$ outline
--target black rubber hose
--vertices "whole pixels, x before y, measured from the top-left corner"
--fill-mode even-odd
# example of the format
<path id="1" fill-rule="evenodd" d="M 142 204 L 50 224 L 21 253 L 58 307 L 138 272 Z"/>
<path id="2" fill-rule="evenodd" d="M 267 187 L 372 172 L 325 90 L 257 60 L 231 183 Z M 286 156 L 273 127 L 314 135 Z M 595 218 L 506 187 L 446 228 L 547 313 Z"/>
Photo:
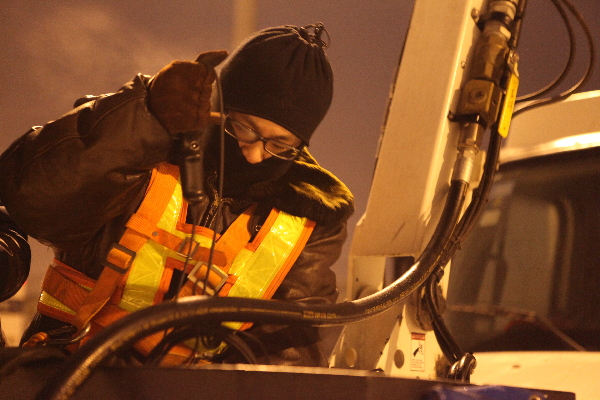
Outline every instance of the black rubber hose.
<path id="1" fill-rule="evenodd" d="M 488 155 L 485 162 L 483 175 L 478 188 L 474 193 L 472 201 L 458 224 L 452 239 L 449 241 L 447 249 L 445 249 L 443 257 L 438 266 L 440 272 L 457 251 L 472 229 L 488 201 L 489 195 L 494 179 L 500 152 L 502 138 L 494 128 L 490 140 L 488 148 Z M 436 338 L 445 357 L 451 364 L 455 364 L 467 354 L 457 342 L 448 328 L 439 309 L 436 299 L 436 288 L 440 279 L 435 272 L 430 277 L 424 288 L 424 297 L 430 313 Z"/>
<path id="2" fill-rule="evenodd" d="M 468 184 L 462 181 L 453 181 L 450 187 L 445 206 L 435 231 L 424 251 L 415 264 L 397 280 L 386 288 L 370 296 L 356 300 L 332 305 L 314 305 L 243 298 L 190 297 L 159 304 L 133 313 L 123 318 L 101 331 L 69 358 L 64 366 L 42 391 L 36 396 L 37 400 L 64 400 L 69 398 L 84 382 L 98 365 L 102 364 L 119 350 L 152 333 L 158 332 L 173 326 L 213 321 L 265 322 L 286 324 L 307 323 L 317 326 L 341 325 L 365 319 L 383 312 L 404 299 L 427 280 L 435 268 L 460 217 Z"/>
<path id="3" fill-rule="evenodd" d="M 560 2 L 560 0 L 550 0 L 559 13 L 562 19 L 568 34 L 569 40 L 569 55 L 565 66 L 559 76 L 546 86 L 532 93 L 522 96 L 517 97 L 516 101 L 517 103 L 534 99 L 552 90 L 562 83 L 571 70 L 575 57 L 575 50 L 576 44 L 575 39 L 575 35 L 567 14 Z"/>
<path id="4" fill-rule="evenodd" d="M 498 164 L 500 152 L 502 145 L 502 136 L 493 128 L 488 147 L 488 154 L 485 161 L 483 173 L 479 185 L 473 192 L 472 200 L 463 215 L 450 239 L 438 266 L 443 268 L 454 255 L 473 228 L 475 223 L 478 219 L 488 202 L 490 193 L 494 180 Z"/>
<path id="5" fill-rule="evenodd" d="M 436 338 L 445 357 L 451 364 L 456 363 L 465 353 L 461 347 L 456 341 L 447 327 L 438 307 L 436 299 L 436 290 L 439 280 L 433 273 L 427 282 L 425 290 L 425 299 L 429 309 L 432 319 L 433 328 Z"/>
<path id="6" fill-rule="evenodd" d="M 526 111 L 545 105 L 547 105 L 564 100 L 585 84 L 591 78 L 595 63 L 595 48 L 594 39 L 589 27 L 581 15 L 573 5 L 572 3 L 567 0 L 561 0 L 562 2 L 575 18 L 582 29 L 587 41 L 589 54 L 587 66 L 580 79 L 574 86 L 556 96 L 550 98 L 534 100 L 521 108 L 518 109 L 513 112 L 513 118 Z"/>

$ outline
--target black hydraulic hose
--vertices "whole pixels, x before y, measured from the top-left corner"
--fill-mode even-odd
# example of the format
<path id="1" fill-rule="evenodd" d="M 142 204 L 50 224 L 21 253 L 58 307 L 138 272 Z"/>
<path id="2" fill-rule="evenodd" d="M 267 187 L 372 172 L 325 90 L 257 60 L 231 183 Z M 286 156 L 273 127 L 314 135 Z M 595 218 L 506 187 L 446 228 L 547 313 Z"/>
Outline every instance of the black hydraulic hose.
<path id="1" fill-rule="evenodd" d="M 490 142 L 488 148 L 488 155 L 485 162 L 483 175 L 478 188 L 474 191 L 472 201 L 457 225 L 452 236 L 443 250 L 437 264 L 434 268 L 436 272 L 431 274 L 427 283 L 423 289 L 424 299 L 432 319 L 433 329 L 442 351 L 447 360 L 454 364 L 452 375 L 457 378 L 468 381 L 472 363 L 467 361 L 468 356 L 454 338 L 446 325 L 439 308 L 437 294 L 437 286 L 444 268 L 460 247 L 461 242 L 467 237 L 487 203 L 490 190 L 492 186 L 498 162 L 502 139 L 498 131 L 497 125 L 492 125 L 491 129 Z M 511 34 L 509 47 L 516 48 L 526 1 L 519 1 L 517 15 L 518 19 Z M 463 367 L 469 367 L 466 372 Z"/>
<path id="2" fill-rule="evenodd" d="M 472 353 L 464 351 L 456 341 L 446 324 L 444 319 L 439 311 L 435 295 L 439 278 L 433 273 L 426 285 L 425 298 L 429 308 L 432 319 L 433 330 L 437 341 L 444 356 L 451 364 L 447 378 L 464 383 L 469 383 L 471 374 L 476 365 L 476 360 Z"/>
<path id="3" fill-rule="evenodd" d="M 465 211 L 463 216 L 457 225 L 453 235 L 444 251 L 444 255 L 440 261 L 439 266 L 443 267 L 454 255 L 473 228 L 481 213 L 488 202 L 490 193 L 494 180 L 498 164 L 500 152 L 502 145 L 502 136 L 498 133 L 496 129 L 492 129 L 492 133 L 490 136 L 490 141 L 488 147 L 488 153 L 484 165 L 483 173 L 478 187 L 473 191 L 472 200 Z"/>
<path id="4" fill-rule="evenodd" d="M 469 381 L 469 371 L 462 371 L 461 367 L 470 369 L 474 366 L 471 362 L 465 363 L 464 358 L 473 358 L 461 348 L 448 328 L 438 306 L 436 289 L 446 264 L 452 258 L 472 229 L 488 201 L 489 195 L 494 179 L 500 152 L 502 138 L 495 129 L 492 129 L 488 151 L 483 174 L 479 186 L 474 192 L 472 200 L 460 221 L 438 265 L 437 272 L 431 274 L 427 283 L 424 287 L 424 297 L 432 319 L 433 330 L 441 350 L 445 357 L 453 366 L 452 376 L 456 379 L 462 379 L 466 376 L 465 382 Z"/>
<path id="5" fill-rule="evenodd" d="M 559 86 L 569 74 L 575 59 L 575 50 L 576 46 L 575 35 L 567 14 L 560 2 L 560 0 L 550 0 L 561 16 L 569 37 L 569 54 L 567 62 L 559 76 L 546 86 L 532 93 L 522 96 L 517 97 L 516 102 L 521 102 L 538 98 L 542 95 L 547 93 Z"/>
<path id="6" fill-rule="evenodd" d="M 94 369 L 115 354 L 120 349 L 131 344 L 148 335 L 176 325 L 217 321 L 264 322 L 287 324 L 308 323 L 316 326 L 341 325 L 365 319 L 383 312 L 404 299 L 427 280 L 435 268 L 460 217 L 468 185 L 465 181 L 455 180 L 451 184 L 442 215 L 434 233 L 424 251 L 417 261 L 407 272 L 386 288 L 374 294 L 357 300 L 331 305 L 314 305 L 243 298 L 191 297 L 163 303 L 135 312 L 123 318 L 101 331 L 69 358 L 64 366 L 42 391 L 36 396 L 37 400 L 66 400 L 84 383 Z"/>
<path id="7" fill-rule="evenodd" d="M 427 282 L 425 292 L 425 298 L 432 318 L 432 322 L 434 329 L 435 336 L 446 359 L 452 364 L 456 363 L 464 354 L 464 352 L 460 345 L 457 343 L 447 327 L 438 307 L 436 300 L 436 290 L 439 279 L 433 273 Z"/>
<path id="8" fill-rule="evenodd" d="M 567 90 L 553 97 L 549 98 L 534 100 L 526 105 L 518 109 L 513 112 L 513 118 L 524 112 L 544 105 L 548 105 L 554 103 L 564 100 L 585 84 L 591 78 L 595 63 L 595 48 L 594 39 L 587 24 L 581 15 L 573 5 L 572 3 L 567 0 L 561 0 L 562 2 L 575 18 L 582 29 L 588 45 L 588 59 L 587 66 L 580 79 L 577 83 Z"/>
<path id="9" fill-rule="evenodd" d="M 469 234 L 484 208 L 487 204 L 490 191 L 492 187 L 495 175 L 497 169 L 502 142 L 502 136 L 498 133 L 496 129 L 492 130 L 482 177 L 478 187 L 474 191 L 473 196 L 473 200 L 469 205 L 463 217 L 459 223 L 456 231 L 458 239 L 463 240 Z"/>
<path id="10" fill-rule="evenodd" d="M 472 353 L 465 353 L 463 357 L 452 366 L 449 373 L 449 378 L 458 381 L 468 383 L 470 382 L 470 376 L 472 372 L 476 365 L 476 359 Z"/>

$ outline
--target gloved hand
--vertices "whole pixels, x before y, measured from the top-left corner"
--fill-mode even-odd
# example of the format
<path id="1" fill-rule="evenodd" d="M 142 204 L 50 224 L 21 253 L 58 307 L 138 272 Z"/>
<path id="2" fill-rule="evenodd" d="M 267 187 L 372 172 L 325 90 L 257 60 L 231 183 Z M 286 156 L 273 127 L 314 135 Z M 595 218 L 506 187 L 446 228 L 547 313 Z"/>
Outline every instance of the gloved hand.
<path id="1" fill-rule="evenodd" d="M 29 245 L 25 236 L 15 230 L 0 223 L 0 302 L 12 297 L 23 285 L 29 274 L 31 258 L 31 253 Z"/>
<path id="2" fill-rule="evenodd" d="M 210 117 L 210 102 L 212 91 L 212 84 L 216 78 L 215 67 L 221 63 L 227 56 L 227 50 L 206 52 L 199 55 L 196 61 L 173 61 L 161 70 L 152 78 L 149 86 L 148 103 L 150 110 L 174 138 L 179 132 L 201 131 L 208 125 Z"/>

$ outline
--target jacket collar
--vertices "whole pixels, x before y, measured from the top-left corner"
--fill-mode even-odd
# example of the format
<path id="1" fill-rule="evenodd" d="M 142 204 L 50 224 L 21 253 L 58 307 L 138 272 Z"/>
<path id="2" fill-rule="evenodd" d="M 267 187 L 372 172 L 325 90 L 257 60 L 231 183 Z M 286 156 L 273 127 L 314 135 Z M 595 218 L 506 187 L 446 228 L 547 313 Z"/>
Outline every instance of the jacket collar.
<path id="1" fill-rule="evenodd" d="M 293 215 L 308 218 L 320 224 L 334 224 L 346 221 L 354 211 L 354 201 L 352 193 L 339 179 L 330 172 L 320 166 L 305 148 L 301 155 L 294 162 L 285 174 L 276 181 L 257 183 L 250 188 L 247 194 L 250 200 L 263 203 L 267 203 L 271 206 Z"/>

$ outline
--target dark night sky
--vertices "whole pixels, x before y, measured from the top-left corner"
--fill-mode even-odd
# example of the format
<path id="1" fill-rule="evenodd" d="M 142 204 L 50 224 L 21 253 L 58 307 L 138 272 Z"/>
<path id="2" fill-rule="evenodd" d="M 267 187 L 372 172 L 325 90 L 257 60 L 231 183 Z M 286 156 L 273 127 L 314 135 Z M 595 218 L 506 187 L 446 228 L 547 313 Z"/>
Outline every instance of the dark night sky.
<path id="1" fill-rule="evenodd" d="M 53 1 L 29 0 L 3 0 L 0 16 L 2 84 L 0 88 L 0 151 L 33 125 L 40 125 L 68 111 L 74 100 L 83 95 L 113 92 L 139 72 L 153 74 L 173 59 L 193 59 L 199 52 L 215 49 L 233 50 L 231 34 L 233 3 L 228 1 L 155 0 Z M 335 74 L 335 93 L 332 108 L 315 135 L 311 150 L 323 166 L 337 174 L 356 195 L 357 211 L 350 221 L 350 233 L 366 206 L 378 140 L 390 90 L 412 9 L 413 0 L 331 0 L 325 1 L 309 0 L 295 1 L 257 0 L 256 29 L 283 24 L 304 25 L 320 21 L 324 23 L 332 39 L 328 52 Z M 519 47 L 521 80 L 520 95 L 539 88 L 559 73 L 567 58 L 567 35 L 549 0 L 530 0 Z M 572 0 L 589 24 L 596 40 L 600 43 L 600 9 L 596 0 Z M 43 247 L 35 246 L 34 270 L 41 271 L 50 255 Z M 600 73 L 597 69 L 584 90 L 600 89 Z M 345 254 L 335 266 L 337 273 L 345 274 L 347 259 Z M 585 44 L 580 40 L 577 54 L 585 58 Z M 573 74 L 582 71 L 580 62 Z M 577 80 L 573 77 L 564 88 Z"/>

